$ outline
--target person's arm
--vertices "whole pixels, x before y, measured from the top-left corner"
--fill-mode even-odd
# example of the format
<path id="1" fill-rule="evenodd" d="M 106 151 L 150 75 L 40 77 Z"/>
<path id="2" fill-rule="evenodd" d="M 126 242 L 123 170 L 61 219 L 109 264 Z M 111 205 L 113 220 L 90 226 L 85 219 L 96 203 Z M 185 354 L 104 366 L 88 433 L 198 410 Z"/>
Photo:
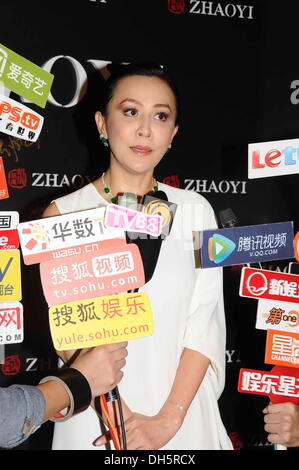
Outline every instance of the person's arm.
<path id="1" fill-rule="evenodd" d="M 152 417 L 148 417 L 135 413 L 126 421 L 126 429 L 128 449 L 147 449 L 152 450 L 161 448 L 175 435 L 183 423 L 187 411 L 203 379 L 209 364 L 209 360 L 204 356 L 196 351 L 184 348 L 170 394 L 158 414 Z"/>
<path id="2" fill-rule="evenodd" d="M 14 385 L 4 388 L 0 388 L 0 447 L 7 448 L 15 447 L 21 444 L 32 434 L 46 421 L 61 410 L 70 406 L 70 397 L 63 385 L 52 380 L 38 386 L 22 385 Z"/>
<path id="3" fill-rule="evenodd" d="M 299 405 L 289 402 L 284 403 L 270 404 L 262 411 L 265 413 L 264 420 L 265 424 L 264 428 L 268 435 L 269 442 L 283 445 L 287 447 L 299 447 Z"/>
<path id="4" fill-rule="evenodd" d="M 43 415 L 43 423 L 55 415 L 60 411 L 65 408 L 69 407 L 70 403 L 69 396 L 65 388 L 59 383 L 55 381 L 49 381 L 36 386 L 41 391 L 44 397 L 45 403 L 45 407 Z"/>
<path id="5" fill-rule="evenodd" d="M 70 407 L 70 391 L 72 395 L 72 387 L 66 377 L 56 373 L 62 379 L 60 383 L 50 377 L 47 381 L 36 386 L 20 385 L 15 385 L 5 388 L 0 388 L 0 447 L 10 448 L 19 445 L 40 427 L 42 423 L 51 418 L 65 408 Z M 77 394 L 82 395 L 75 397 L 75 403 L 79 402 L 83 395 L 90 396 L 89 401 L 96 396 L 102 395 L 115 387 L 119 382 L 123 375 L 122 369 L 126 363 L 127 349 L 127 342 L 100 346 L 91 350 L 81 351 L 79 357 L 73 362 L 72 367 L 77 383 Z M 67 374 L 70 369 L 63 369 Z"/>
<path id="6" fill-rule="evenodd" d="M 210 362 L 208 358 L 196 351 L 185 348 L 182 353 L 170 394 L 160 410 L 155 416 L 147 416 L 133 412 L 124 404 L 123 409 L 125 420 L 127 447 L 128 450 L 152 450 L 159 449 L 165 445 L 177 432 L 183 423 L 187 411 L 204 377 Z M 102 436 L 95 441 L 94 445 L 99 446 L 106 443 L 107 436 Z"/>
<path id="7" fill-rule="evenodd" d="M 53 203 L 49 204 L 43 212 L 42 217 L 52 217 L 56 216 L 61 215 L 55 202 L 51 202 Z"/>
<path id="8" fill-rule="evenodd" d="M 36 387 L 24 385 L 11 385 L 10 387 L 0 387 L 0 447 L 5 448 L 11 448 L 17 446 L 27 439 L 30 434 L 40 427 L 43 417 L 45 402 L 43 395 Z"/>

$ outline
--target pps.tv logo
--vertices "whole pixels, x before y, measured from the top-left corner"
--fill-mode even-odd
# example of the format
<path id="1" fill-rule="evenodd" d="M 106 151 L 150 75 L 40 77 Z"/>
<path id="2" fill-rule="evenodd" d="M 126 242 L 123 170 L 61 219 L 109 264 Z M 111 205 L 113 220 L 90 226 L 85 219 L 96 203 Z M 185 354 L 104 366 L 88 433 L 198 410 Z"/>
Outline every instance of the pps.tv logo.
<path id="1" fill-rule="evenodd" d="M 208 243 L 208 253 L 210 261 L 212 261 L 216 264 L 221 263 L 228 258 L 235 249 L 237 245 L 233 241 L 222 235 L 215 233 L 209 238 Z"/>

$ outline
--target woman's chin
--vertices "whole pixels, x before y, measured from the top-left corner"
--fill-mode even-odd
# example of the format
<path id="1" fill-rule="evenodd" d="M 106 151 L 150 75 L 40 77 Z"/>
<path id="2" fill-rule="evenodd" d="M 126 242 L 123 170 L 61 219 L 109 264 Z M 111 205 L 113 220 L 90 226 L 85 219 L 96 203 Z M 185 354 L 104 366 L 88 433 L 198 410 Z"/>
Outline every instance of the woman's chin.
<path id="1" fill-rule="evenodd" d="M 144 165 L 144 163 L 140 164 L 130 165 L 127 167 L 127 169 L 130 173 L 135 175 L 138 176 L 144 176 L 150 174 L 152 174 L 154 170 L 154 166 Z"/>

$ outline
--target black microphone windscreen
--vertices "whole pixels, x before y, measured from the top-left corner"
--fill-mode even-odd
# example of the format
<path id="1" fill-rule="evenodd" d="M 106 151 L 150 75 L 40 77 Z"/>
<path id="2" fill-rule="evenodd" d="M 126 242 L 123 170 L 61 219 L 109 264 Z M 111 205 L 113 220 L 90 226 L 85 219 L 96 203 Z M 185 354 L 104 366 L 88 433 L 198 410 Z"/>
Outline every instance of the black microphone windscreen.
<path id="1" fill-rule="evenodd" d="M 238 220 L 233 211 L 229 208 L 226 209 L 219 212 L 219 216 L 221 225 L 225 228 L 234 227 L 238 225 Z"/>
<path id="2" fill-rule="evenodd" d="M 162 240 L 162 236 L 157 237 L 151 236 L 145 233 L 135 232 L 127 232 L 127 241 L 135 243 L 138 247 L 140 252 L 144 268 L 145 282 L 146 283 L 151 279 L 154 273 L 157 263 L 161 248 Z M 157 191 L 149 195 L 145 195 L 142 202 L 144 212 L 150 214 L 160 215 L 161 207 L 161 203 L 159 209 L 159 199 L 163 205 L 163 201 L 168 201 L 167 195 L 162 191 Z"/>
<path id="3" fill-rule="evenodd" d="M 173 222 L 175 214 L 177 208 L 177 204 L 168 201 L 167 195 L 162 191 L 160 190 L 152 194 L 145 195 L 143 201 L 143 212 L 153 215 L 158 215 L 162 217 L 162 229 L 161 236 L 164 240 L 164 238 L 169 235 Z"/>

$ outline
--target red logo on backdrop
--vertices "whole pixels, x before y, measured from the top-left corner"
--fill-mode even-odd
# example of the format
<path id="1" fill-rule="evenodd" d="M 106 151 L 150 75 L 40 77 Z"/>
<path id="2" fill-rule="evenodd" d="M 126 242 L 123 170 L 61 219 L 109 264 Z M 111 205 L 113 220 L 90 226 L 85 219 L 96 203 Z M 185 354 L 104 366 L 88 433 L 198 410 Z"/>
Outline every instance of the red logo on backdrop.
<path id="1" fill-rule="evenodd" d="M 173 175 L 165 177 L 162 181 L 165 184 L 167 184 L 171 186 L 179 188 L 180 186 L 180 181 L 178 176 L 176 175 Z"/>
<path id="2" fill-rule="evenodd" d="M 296 303 L 299 303 L 299 275 L 283 273 L 258 269 L 248 268 L 243 268 L 241 278 L 239 296 L 258 298 L 281 301 Z"/>
<path id="3" fill-rule="evenodd" d="M 26 172 L 24 168 L 19 168 L 11 170 L 8 173 L 8 182 L 9 186 L 13 188 L 20 189 L 24 188 L 27 184 L 27 176 Z"/>
<path id="4" fill-rule="evenodd" d="M 14 375 L 19 373 L 20 371 L 20 361 L 19 356 L 15 355 L 13 355 L 5 358 L 5 362 L 2 365 L 2 373 L 5 375 Z"/>
<path id="5" fill-rule="evenodd" d="M 233 432 L 229 433 L 229 438 L 231 439 L 233 446 L 234 450 L 240 450 L 245 447 L 244 446 L 243 442 L 240 437 L 238 432 Z"/>
<path id="6" fill-rule="evenodd" d="M 176 14 L 180 14 L 184 12 L 185 10 L 185 0 L 168 0 L 168 8 L 170 12 Z"/>

